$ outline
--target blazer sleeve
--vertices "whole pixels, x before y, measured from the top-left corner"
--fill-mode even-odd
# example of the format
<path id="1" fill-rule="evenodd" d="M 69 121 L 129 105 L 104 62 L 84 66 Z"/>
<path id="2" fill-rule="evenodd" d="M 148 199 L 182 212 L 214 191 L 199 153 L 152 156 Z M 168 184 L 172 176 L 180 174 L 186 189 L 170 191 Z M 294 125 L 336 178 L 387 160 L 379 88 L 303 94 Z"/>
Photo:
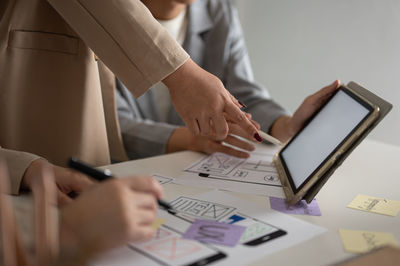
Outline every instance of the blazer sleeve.
<path id="1" fill-rule="evenodd" d="M 95 53 L 132 92 L 135 97 L 139 97 L 149 88 L 172 73 L 190 57 L 173 38 L 153 17 L 149 10 L 138 0 L 47 0 Z"/>
<path id="2" fill-rule="evenodd" d="M 261 86 L 254 81 L 253 74 L 240 23 L 237 11 L 228 1 L 226 1 L 228 6 L 224 28 L 229 32 L 227 38 L 229 53 L 229 58 L 224 71 L 225 87 L 237 98 L 248 106 L 243 110 L 252 114 L 252 119 L 260 123 L 261 129 L 266 132 L 268 132 L 275 121 L 280 116 L 289 114 L 287 111 L 272 99 L 267 89 Z"/>
<path id="3" fill-rule="evenodd" d="M 0 147 L 0 158 L 5 160 L 7 166 L 10 179 L 11 190 L 11 194 L 15 195 L 19 194 L 20 187 L 23 176 L 26 170 L 34 160 L 41 158 L 41 157 L 29 153 L 16 151 L 5 149 Z"/>

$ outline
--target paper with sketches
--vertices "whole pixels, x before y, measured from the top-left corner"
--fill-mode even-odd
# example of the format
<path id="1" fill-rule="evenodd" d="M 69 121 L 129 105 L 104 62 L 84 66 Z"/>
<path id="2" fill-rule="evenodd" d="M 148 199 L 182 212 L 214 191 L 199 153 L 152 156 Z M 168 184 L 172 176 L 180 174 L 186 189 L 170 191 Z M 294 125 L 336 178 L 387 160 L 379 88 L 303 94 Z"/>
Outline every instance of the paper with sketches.
<path id="1" fill-rule="evenodd" d="M 200 242 L 217 244 L 220 245 L 232 246 L 236 246 L 247 227 L 232 224 L 228 223 L 224 223 L 215 221 L 196 219 L 184 234 L 182 238 L 195 240 Z"/>
<path id="2" fill-rule="evenodd" d="M 305 200 L 302 200 L 296 204 L 292 206 L 288 205 L 285 199 L 273 197 L 270 197 L 270 205 L 272 209 L 285 213 L 292 214 L 308 215 L 315 216 L 321 216 L 321 212 L 316 200 L 317 199 L 313 199 L 309 205 Z"/>
<path id="3" fill-rule="evenodd" d="M 266 195 L 284 198 L 285 196 L 275 167 L 273 161 L 273 157 L 278 148 L 275 146 L 257 145 L 256 150 L 251 153 L 249 159 L 243 159 L 221 153 L 216 153 L 204 157 L 190 166 L 186 168 L 184 174 L 177 178 L 174 183 L 211 188 L 217 188 L 231 191 L 256 194 L 266 196 Z"/>
<path id="4" fill-rule="evenodd" d="M 195 263 L 202 266 L 211 263 L 215 265 L 244 265 L 260 259 L 267 255 L 301 243 L 323 233 L 325 229 L 287 215 L 269 209 L 258 207 L 254 204 L 243 199 L 231 196 L 221 191 L 211 191 L 192 198 L 180 196 L 169 203 L 179 210 L 177 215 L 172 215 L 160 208 L 157 216 L 168 220 L 158 229 L 151 240 L 130 244 L 127 248 L 123 248 L 104 254 L 90 265 L 185 265 Z M 236 247 L 207 244 L 182 238 L 183 233 L 187 230 L 196 219 L 204 219 L 238 225 L 247 227 Z"/>
<path id="5" fill-rule="evenodd" d="M 398 244 L 392 233 L 377 232 L 367 231 L 359 231 L 351 230 L 339 229 L 339 233 L 346 251 L 352 253 L 364 253 L 382 246 L 389 245 L 398 245 Z"/>
<path id="6" fill-rule="evenodd" d="M 152 174 L 152 177 L 155 179 L 162 185 L 170 183 L 174 181 L 174 178 L 165 176 L 158 174 Z"/>
<path id="7" fill-rule="evenodd" d="M 364 195 L 359 194 L 356 197 L 347 207 L 359 210 L 370 212 L 387 215 L 392 216 L 397 216 L 400 210 L 400 201 L 390 200 Z"/>

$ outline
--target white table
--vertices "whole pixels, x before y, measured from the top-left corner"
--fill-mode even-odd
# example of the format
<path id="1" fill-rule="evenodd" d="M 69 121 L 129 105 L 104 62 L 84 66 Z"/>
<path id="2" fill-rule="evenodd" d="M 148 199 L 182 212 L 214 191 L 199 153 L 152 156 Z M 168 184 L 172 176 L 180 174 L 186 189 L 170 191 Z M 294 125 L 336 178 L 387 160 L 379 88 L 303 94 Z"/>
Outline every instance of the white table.
<path id="1" fill-rule="evenodd" d="M 352 256 L 352 254 L 345 253 L 338 232 L 339 228 L 347 229 L 389 232 L 393 233 L 396 239 L 400 242 L 400 215 L 393 217 L 353 210 L 345 207 L 358 193 L 396 200 L 400 200 L 400 147 L 366 139 L 345 161 L 325 185 L 316 197 L 322 213 L 320 217 L 314 216 L 294 215 L 295 217 L 326 228 L 327 232 L 317 237 L 298 245 L 268 256 L 250 265 L 325 265 L 340 261 Z M 173 154 L 155 157 L 112 165 L 108 167 L 116 176 L 124 176 L 142 173 L 152 174 L 157 173 L 177 178 L 187 166 L 202 157 L 204 155 L 194 152 L 186 151 Z M 191 196 L 207 191 L 207 189 L 170 184 L 165 186 L 165 198 L 169 200 L 181 195 Z M 243 197 L 256 203 L 266 208 L 270 208 L 268 197 L 231 193 L 236 196 Z"/>

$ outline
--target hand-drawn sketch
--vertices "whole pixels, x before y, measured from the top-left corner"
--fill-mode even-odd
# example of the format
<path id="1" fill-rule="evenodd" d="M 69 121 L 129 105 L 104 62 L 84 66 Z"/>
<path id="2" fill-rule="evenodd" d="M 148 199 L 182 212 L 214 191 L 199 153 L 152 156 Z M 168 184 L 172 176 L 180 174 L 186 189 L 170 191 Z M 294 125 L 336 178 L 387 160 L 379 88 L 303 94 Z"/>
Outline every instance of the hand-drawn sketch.
<path id="1" fill-rule="evenodd" d="M 233 176 L 236 177 L 245 178 L 248 174 L 250 172 L 242 170 L 237 170 L 234 174 Z"/>
<path id="2" fill-rule="evenodd" d="M 264 236 L 272 232 L 278 231 L 279 228 L 264 222 L 257 220 L 238 212 L 238 210 L 234 207 L 206 201 L 181 196 L 174 200 L 170 203 L 177 212 L 176 217 L 179 217 L 191 222 L 198 218 L 206 220 L 212 220 L 230 224 L 234 223 L 235 225 L 239 225 L 247 227 L 240 240 L 240 243 L 244 243 Z M 273 240 L 272 236 L 269 240 Z"/>
<path id="3" fill-rule="evenodd" d="M 181 238 L 177 236 L 174 236 L 157 242 L 153 242 L 148 245 L 144 247 L 144 249 L 154 253 L 162 258 L 169 260 L 175 260 L 187 256 L 191 255 L 202 249 L 202 248 L 198 243 Z"/>
<path id="4" fill-rule="evenodd" d="M 172 214 L 161 208 L 158 211 L 157 217 L 167 220 L 154 234 L 151 240 L 132 243 L 114 253 L 109 254 L 90 265 L 110 265 L 136 265 L 159 266 L 205 265 L 221 263 L 225 265 L 245 265 L 264 256 L 299 243 L 323 232 L 322 228 L 314 233 L 317 228 L 302 221 L 298 221 L 292 217 L 277 213 L 272 216 L 261 209 L 220 191 L 211 191 L 194 198 L 185 197 L 181 196 L 172 201 L 178 209 L 178 214 Z M 228 248 L 182 238 L 183 234 L 187 231 L 193 222 L 186 217 L 202 216 L 201 221 L 206 220 L 203 215 L 209 216 L 221 223 L 238 225 L 244 227 L 247 232 L 234 247 Z M 214 227 L 202 227 L 202 237 L 200 241 L 211 237 L 221 239 Z M 291 232 L 287 237 L 281 238 L 287 232 Z M 181 212 L 186 216 L 185 218 L 178 216 Z M 284 223 L 284 228 L 277 227 Z M 282 241 L 273 241 L 278 238 Z"/>
<path id="5" fill-rule="evenodd" d="M 142 242 L 128 245 L 129 248 L 136 251 L 150 259 L 155 263 L 151 265 L 186 265 L 191 264 L 199 260 L 203 261 L 205 266 L 207 263 L 207 258 L 213 258 L 209 261 L 215 261 L 227 257 L 217 249 L 200 242 L 182 238 L 182 234 L 174 229 L 164 225 L 156 231 L 152 239 Z M 218 258 L 214 257 L 218 255 Z"/>
<path id="6" fill-rule="evenodd" d="M 168 231 L 162 228 L 158 228 L 160 229 L 157 229 L 153 236 L 153 240 L 156 240 L 164 238 L 171 235 L 172 234 Z"/>
<path id="7" fill-rule="evenodd" d="M 274 186 L 281 186 L 278 174 L 273 163 L 273 156 L 269 154 L 252 154 L 250 158 L 246 159 L 242 159 L 221 153 L 215 153 L 200 160 L 186 169 L 185 172 L 196 173 L 201 177 L 237 182 Z"/>
<path id="8" fill-rule="evenodd" d="M 226 206 L 215 203 L 204 201 L 189 198 L 181 196 L 170 203 L 173 208 L 178 211 L 178 215 L 185 214 L 193 218 L 198 218 L 212 220 L 218 220 L 233 212 L 236 209 L 233 207 Z"/>
<path id="9" fill-rule="evenodd" d="M 254 223 L 250 225 L 249 225 L 243 234 L 240 240 L 240 243 L 244 243 L 248 241 L 261 236 L 267 234 L 271 232 L 271 229 L 276 229 L 266 224 L 258 223 Z"/>
<path id="10" fill-rule="evenodd" d="M 152 177 L 158 181 L 161 185 L 167 184 L 173 181 L 174 179 L 169 177 L 158 175 L 160 174 L 153 174 Z"/>
<path id="11" fill-rule="evenodd" d="M 363 232 L 362 235 L 363 239 L 364 237 L 365 242 L 370 250 L 377 248 L 379 246 L 376 244 L 380 243 L 375 239 L 375 234 L 370 232 Z"/>
<path id="12" fill-rule="evenodd" d="M 375 206 L 376 205 L 381 201 L 385 202 L 386 204 L 387 200 L 383 199 L 369 198 L 362 203 L 364 205 L 357 206 L 361 209 L 363 209 L 367 211 L 371 211 Z"/>
<path id="13" fill-rule="evenodd" d="M 245 160 L 241 159 L 221 153 L 215 153 L 207 157 L 202 160 L 195 165 L 194 164 L 192 170 L 199 173 L 203 173 L 223 175 L 227 175 L 241 163 Z"/>
<path id="14" fill-rule="evenodd" d="M 274 164 L 271 162 L 264 161 L 260 160 L 251 162 L 247 162 L 243 163 L 240 167 L 241 169 L 252 170 L 252 171 L 269 172 L 276 173 L 276 170 Z"/>

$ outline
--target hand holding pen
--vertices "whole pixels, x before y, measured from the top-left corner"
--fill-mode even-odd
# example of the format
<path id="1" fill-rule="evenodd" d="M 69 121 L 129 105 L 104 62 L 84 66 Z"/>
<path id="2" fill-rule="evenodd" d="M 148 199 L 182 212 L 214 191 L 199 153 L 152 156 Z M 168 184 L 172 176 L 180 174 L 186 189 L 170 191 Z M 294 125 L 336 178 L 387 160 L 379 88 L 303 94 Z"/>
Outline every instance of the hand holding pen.
<path id="1" fill-rule="evenodd" d="M 103 171 L 95 168 L 75 158 L 71 158 L 68 163 L 69 167 L 85 174 L 101 182 L 110 179 L 114 178 L 110 170 L 106 169 Z M 157 199 L 158 204 L 166 210 L 172 212 L 173 212 L 173 209 L 171 205 L 167 202 L 161 199 Z"/>

